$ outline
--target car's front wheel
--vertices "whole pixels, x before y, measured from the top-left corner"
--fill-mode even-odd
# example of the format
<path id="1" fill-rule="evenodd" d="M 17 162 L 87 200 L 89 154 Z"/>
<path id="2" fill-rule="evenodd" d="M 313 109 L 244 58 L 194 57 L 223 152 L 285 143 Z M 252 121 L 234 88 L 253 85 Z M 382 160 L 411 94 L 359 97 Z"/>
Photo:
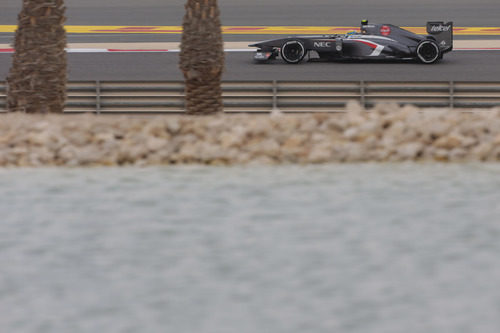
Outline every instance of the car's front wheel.
<path id="1" fill-rule="evenodd" d="M 301 41 L 297 40 L 290 40 L 283 45 L 280 52 L 282 59 L 286 62 L 290 64 L 298 64 L 303 60 L 306 55 L 306 50 L 304 45 Z"/>
<path id="2" fill-rule="evenodd" d="M 442 58 L 442 55 L 438 45 L 435 41 L 429 40 L 425 40 L 420 43 L 417 47 L 416 53 L 418 59 L 421 63 L 428 64 L 432 64 Z"/>

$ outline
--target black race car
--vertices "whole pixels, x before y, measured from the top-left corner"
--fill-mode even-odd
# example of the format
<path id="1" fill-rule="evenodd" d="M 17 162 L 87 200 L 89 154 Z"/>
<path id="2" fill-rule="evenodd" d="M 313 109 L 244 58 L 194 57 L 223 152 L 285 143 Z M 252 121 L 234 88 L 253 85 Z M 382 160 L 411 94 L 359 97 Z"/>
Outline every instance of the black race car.
<path id="1" fill-rule="evenodd" d="M 453 22 L 427 22 L 427 35 L 419 35 L 390 24 L 371 24 L 366 20 L 362 20 L 360 32 L 353 32 L 343 35 L 301 36 L 290 37 L 260 42 L 248 46 L 258 48 L 254 58 L 258 62 L 265 62 L 276 59 L 279 55 L 286 62 L 292 64 L 298 64 L 313 50 L 321 60 L 370 60 L 375 59 L 388 60 L 392 59 L 399 60 L 416 60 L 426 64 L 432 64 L 443 58 L 443 54 L 453 50 Z"/>

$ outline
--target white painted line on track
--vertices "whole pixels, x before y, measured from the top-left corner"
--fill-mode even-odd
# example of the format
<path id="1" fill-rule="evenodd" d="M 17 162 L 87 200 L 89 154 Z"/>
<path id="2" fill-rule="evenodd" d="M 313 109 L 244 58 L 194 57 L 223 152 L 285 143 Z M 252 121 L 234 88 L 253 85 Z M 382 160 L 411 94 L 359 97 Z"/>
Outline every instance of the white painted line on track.
<path id="1" fill-rule="evenodd" d="M 106 49 L 67 49 L 66 51 L 69 53 L 103 53 L 110 52 Z"/>
<path id="2" fill-rule="evenodd" d="M 178 53 L 181 51 L 178 49 L 121 49 L 87 48 L 71 48 L 65 50 L 69 53 Z M 456 48 L 452 51 L 500 51 L 500 48 Z M 236 53 L 255 52 L 256 49 L 244 48 L 246 49 L 226 49 L 225 52 L 230 53 Z M 14 53 L 14 49 L 10 48 L 0 48 L 0 54 L 10 54 Z"/>
<path id="3" fill-rule="evenodd" d="M 66 49 L 67 53 L 178 53 L 181 51 L 178 49 L 171 49 L 173 50 L 161 49 L 156 50 L 150 49 L 151 50 L 145 49 L 109 49 L 87 48 L 76 48 L 74 49 Z M 250 49 L 226 49 L 225 52 L 253 52 L 256 50 Z M 0 53 L 14 53 L 14 49 L 0 49 Z"/>

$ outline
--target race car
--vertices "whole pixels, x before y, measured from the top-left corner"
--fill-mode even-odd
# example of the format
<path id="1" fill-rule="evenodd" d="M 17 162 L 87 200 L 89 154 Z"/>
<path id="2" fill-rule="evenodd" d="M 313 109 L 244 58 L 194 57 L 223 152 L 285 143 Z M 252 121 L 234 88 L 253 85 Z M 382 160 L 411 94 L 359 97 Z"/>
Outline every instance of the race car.
<path id="1" fill-rule="evenodd" d="M 427 35 L 419 35 L 390 24 L 370 24 L 367 20 L 363 20 L 359 32 L 355 31 L 345 34 L 314 36 L 297 36 L 265 41 L 249 45 L 258 49 L 253 59 L 257 62 L 266 62 L 281 57 L 286 63 L 297 64 L 314 51 L 317 55 L 316 59 L 323 60 L 415 60 L 425 64 L 432 64 L 442 59 L 445 53 L 452 51 L 453 47 L 453 22 L 427 22 Z"/>

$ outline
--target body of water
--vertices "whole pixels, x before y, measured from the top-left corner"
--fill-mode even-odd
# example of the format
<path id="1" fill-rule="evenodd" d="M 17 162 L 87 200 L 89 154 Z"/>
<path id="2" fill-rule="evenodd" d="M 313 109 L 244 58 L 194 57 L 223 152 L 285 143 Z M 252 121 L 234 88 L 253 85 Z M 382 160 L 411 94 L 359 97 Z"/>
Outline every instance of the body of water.
<path id="1" fill-rule="evenodd" d="M 0 169 L 0 332 L 103 332 L 242 333 L 369 332 L 392 333 L 467 332 L 500 333 L 500 166 L 488 164 L 456 165 L 422 164 L 354 165 L 255 167 L 195 167 L 56 169 Z"/>

